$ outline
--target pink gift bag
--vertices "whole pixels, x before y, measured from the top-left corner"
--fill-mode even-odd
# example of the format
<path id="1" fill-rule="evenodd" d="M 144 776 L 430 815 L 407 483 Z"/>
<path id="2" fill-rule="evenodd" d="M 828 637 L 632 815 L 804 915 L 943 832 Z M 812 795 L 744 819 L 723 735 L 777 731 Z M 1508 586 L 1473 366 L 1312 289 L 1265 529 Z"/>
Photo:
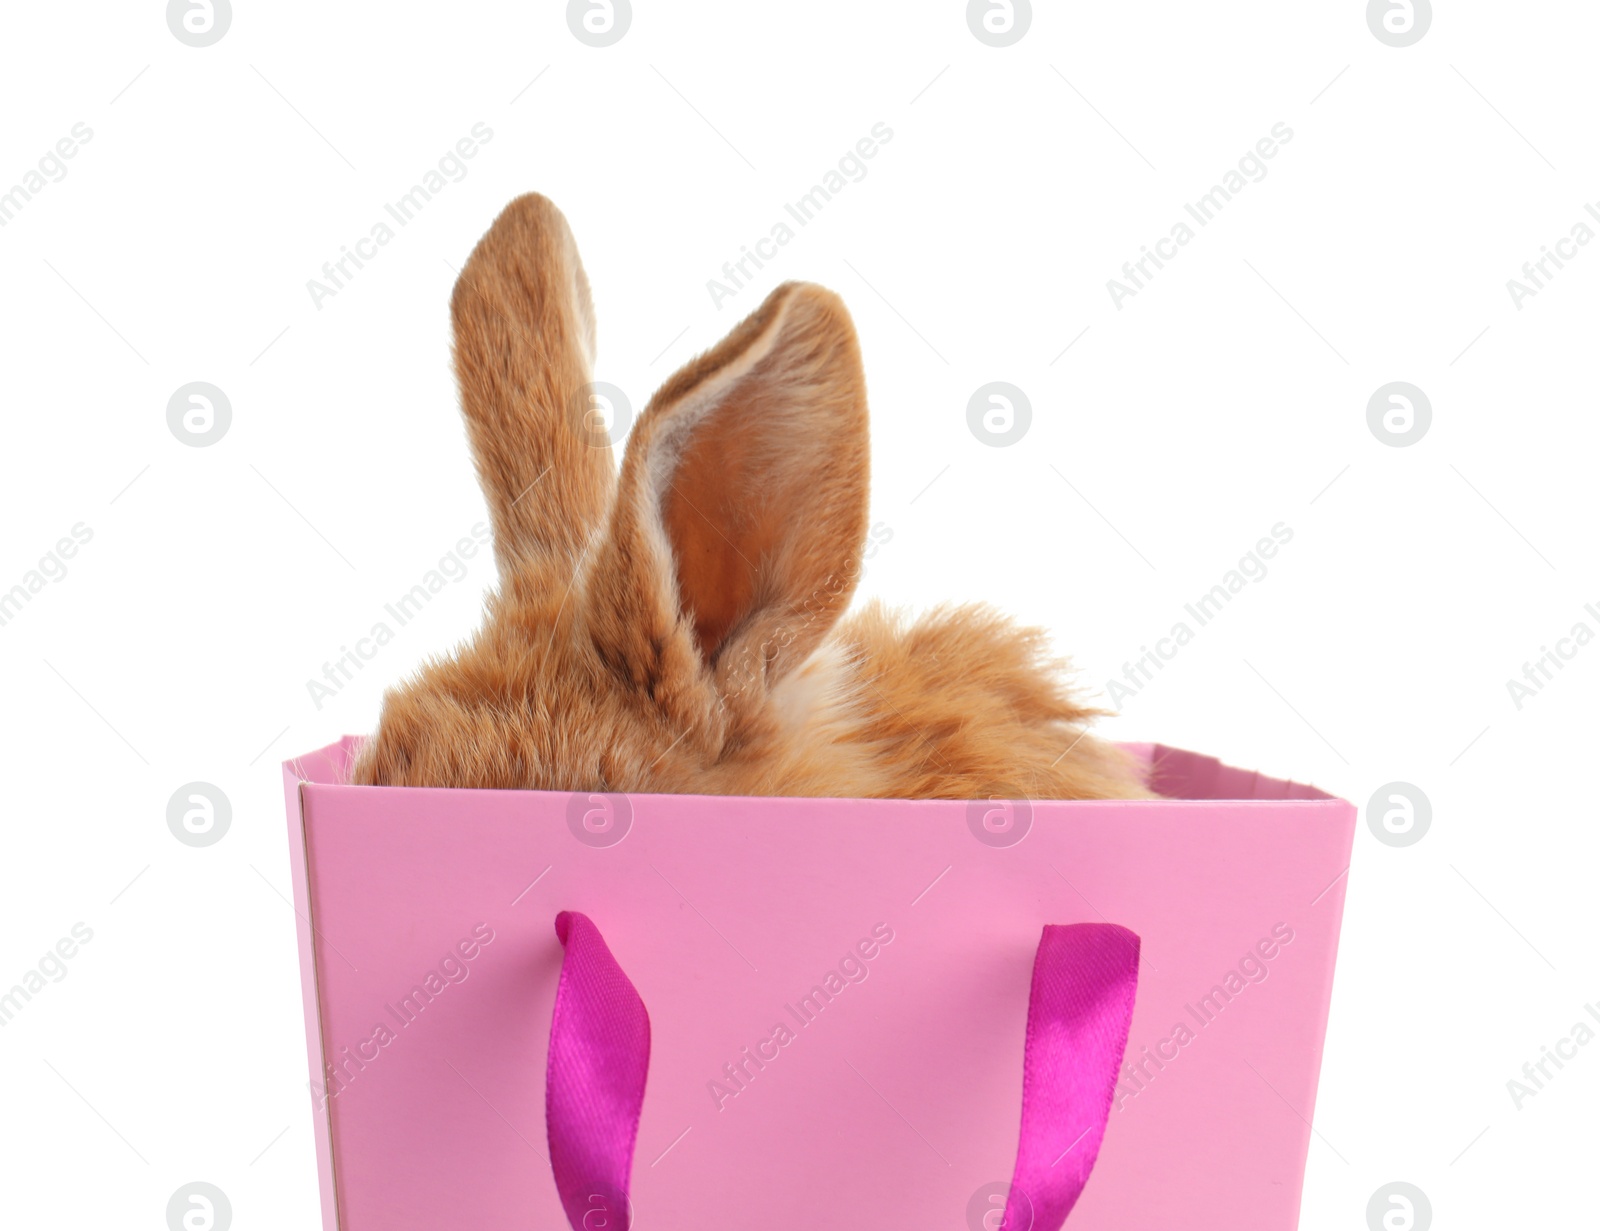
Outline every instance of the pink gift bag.
<path id="1" fill-rule="evenodd" d="M 284 765 L 324 1220 L 326 1231 L 695 1228 L 699 1231 L 970 1228 L 974 1231 L 1087 1231 L 1167 1226 L 1283 1231 L 1296 1227 L 1355 816 L 1349 802 L 1162 746 L 1137 747 L 1162 801 L 875 801 L 379 788 L 342 785 L 356 741 L 348 739 Z"/>

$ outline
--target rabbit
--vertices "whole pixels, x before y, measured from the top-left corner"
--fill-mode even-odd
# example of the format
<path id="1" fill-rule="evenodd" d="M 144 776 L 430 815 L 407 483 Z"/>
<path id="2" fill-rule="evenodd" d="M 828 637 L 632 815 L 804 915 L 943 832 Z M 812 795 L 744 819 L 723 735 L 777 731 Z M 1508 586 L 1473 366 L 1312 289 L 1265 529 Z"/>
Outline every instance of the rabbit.
<path id="1" fill-rule="evenodd" d="M 476 246 L 452 292 L 454 356 L 470 443 L 490 511 L 499 583 L 481 630 L 462 648 L 386 694 L 378 728 L 351 765 L 350 781 L 370 785 L 904 799 L 1103 799 L 1151 797 L 1131 756 L 1087 733 L 1098 711 L 1075 698 L 1042 635 L 981 606 L 944 607 L 910 623 L 876 603 L 847 617 L 868 528 L 869 440 L 865 379 L 854 327 L 839 296 L 812 283 L 784 283 L 723 340 L 667 380 L 636 421 L 618 473 L 609 440 L 594 435 L 588 391 L 597 338 L 589 285 L 566 219 L 548 199 L 530 193 L 511 202 Z"/>

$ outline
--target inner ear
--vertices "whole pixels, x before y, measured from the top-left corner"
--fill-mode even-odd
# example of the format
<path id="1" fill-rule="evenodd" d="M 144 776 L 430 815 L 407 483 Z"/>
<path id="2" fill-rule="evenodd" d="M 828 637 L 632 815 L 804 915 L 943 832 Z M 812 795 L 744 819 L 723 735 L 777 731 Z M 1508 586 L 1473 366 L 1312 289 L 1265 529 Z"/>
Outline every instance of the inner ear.
<path id="1" fill-rule="evenodd" d="M 682 627 L 716 677 L 773 681 L 810 654 L 848 603 L 856 581 L 867 522 L 869 447 L 865 385 L 853 326 L 838 296 L 813 285 L 785 284 L 714 349 L 688 365 L 661 388 L 635 426 L 625 455 L 607 558 L 623 609 L 611 637 L 627 659 L 648 653 L 653 641 L 642 630 Z"/>
<path id="2" fill-rule="evenodd" d="M 781 417 L 781 410 L 766 404 L 762 383 L 751 379 L 731 391 L 727 399 L 704 418 L 684 446 L 662 497 L 661 522 L 671 549 L 680 602 L 693 623 L 695 637 L 703 659 L 711 664 L 737 627 L 772 596 L 761 593 L 771 579 L 763 576 L 763 561 L 771 569 L 779 556 L 784 534 L 784 491 L 776 472 L 779 462 L 767 432 Z"/>

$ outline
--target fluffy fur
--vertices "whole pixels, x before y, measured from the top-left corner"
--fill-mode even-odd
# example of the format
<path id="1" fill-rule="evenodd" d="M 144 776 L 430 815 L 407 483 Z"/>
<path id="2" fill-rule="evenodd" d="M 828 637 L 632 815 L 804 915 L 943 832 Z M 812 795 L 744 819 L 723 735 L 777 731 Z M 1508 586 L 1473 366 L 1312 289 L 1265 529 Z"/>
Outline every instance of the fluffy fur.
<path id="1" fill-rule="evenodd" d="M 589 287 L 566 221 L 548 200 L 531 194 L 510 204 L 473 251 L 452 296 L 456 367 L 479 477 L 490 506 L 501 585 L 474 640 L 387 695 L 379 727 L 354 764 L 351 780 L 365 784 L 640 792 L 905 798 L 1122 798 L 1148 795 L 1128 759 L 1086 731 L 1096 712 L 1075 700 L 1039 634 L 978 606 L 941 609 L 909 625 L 875 605 L 847 618 L 867 527 L 869 468 L 865 383 L 854 329 L 840 299 L 816 285 L 785 283 L 717 346 L 668 379 L 636 422 L 619 472 L 586 427 L 595 331 Z"/>

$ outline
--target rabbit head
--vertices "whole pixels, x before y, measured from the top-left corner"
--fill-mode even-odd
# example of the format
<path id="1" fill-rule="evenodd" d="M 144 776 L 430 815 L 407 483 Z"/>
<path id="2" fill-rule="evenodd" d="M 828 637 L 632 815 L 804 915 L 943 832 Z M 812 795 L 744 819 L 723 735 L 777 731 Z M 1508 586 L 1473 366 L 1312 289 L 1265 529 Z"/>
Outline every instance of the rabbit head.
<path id="1" fill-rule="evenodd" d="M 1089 712 L 1064 694 L 1039 656 L 1039 639 L 980 611 L 949 612 L 906 631 L 878 610 L 837 628 L 855 588 L 868 521 L 869 449 L 865 383 L 855 332 L 841 300 L 817 285 L 783 284 L 718 345 L 669 378 L 637 419 L 618 472 L 609 439 L 595 430 L 589 394 L 596 330 L 588 283 L 566 220 L 546 198 L 529 194 L 509 205 L 472 252 L 451 298 L 456 367 L 472 450 L 491 515 L 500 585 L 477 637 L 387 696 L 379 728 L 352 766 L 353 782 L 390 785 L 843 796 L 1123 795 L 1144 793 L 1111 749 L 1082 735 Z"/>

